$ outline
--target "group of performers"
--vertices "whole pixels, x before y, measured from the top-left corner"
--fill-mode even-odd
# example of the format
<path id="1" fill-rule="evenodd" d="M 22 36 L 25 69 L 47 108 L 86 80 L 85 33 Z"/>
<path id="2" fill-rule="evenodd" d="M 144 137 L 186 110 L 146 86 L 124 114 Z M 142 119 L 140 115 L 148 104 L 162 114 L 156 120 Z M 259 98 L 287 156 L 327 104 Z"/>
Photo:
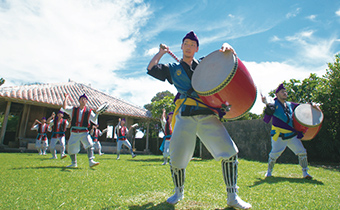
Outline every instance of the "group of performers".
<path id="1" fill-rule="evenodd" d="M 164 133 L 164 138 L 161 148 L 164 159 L 163 165 L 167 165 L 169 155 L 171 157 L 169 162 L 171 175 L 175 189 L 174 194 L 167 199 L 168 203 L 175 204 L 184 198 L 184 187 L 186 175 L 186 168 L 193 156 L 197 135 L 216 161 L 221 161 L 221 169 L 227 193 L 227 205 L 239 209 L 250 209 L 252 205 L 243 200 L 237 195 L 238 191 L 237 181 L 238 173 L 238 154 L 239 150 L 225 127 L 214 112 L 202 103 L 198 103 L 200 99 L 198 93 L 192 88 L 192 75 L 200 61 L 194 58 L 195 53 L 199 51 L 199 41 L 194 31 L 189 31 L 182 40 L 181 48 L 183 53 L 183 58 L 177 63 L 161 64 L 159 62 L 163 55 L 171 52 L 167 46 L 161 46 L 158 52 L 151 60 L 147 68 L 147 73 L 153 77 L 162 81 L 167 81 L 175 86 L 179 96 L 175 102 L 176 106 L 174 111 L 167 114 L 164 108 L 161 120 Z M 268 169 L 265 177 L 271 176 L 276 161 L 287 146 L 297 155 L 302 169 L 303 178 L 312 179 L 312 176 L 307 173 L 308 168 L 307 153 L 301 141 L 304 134 L 293 129 L 293 111 L 298 104 L 286 101 L 288 93 L 282 83 L 276 90 L 276 96 L 274 104 L 267 103 L 266 98 L 262 96 L 262 101 L 266 104 L 264 121 L 268 123 L 272 120 L 271 140 L 272 146 L 268 161 Z M 88 99 L 85 94 L 79 97 L 80 107 L 73 107 L 67 106 L 68 95 L 66 95 L 63 106 L 57 116 L 52 123 L 53 139 L 51 146 L 52 155 L 56 159 L 55 145 L 58 140 L 65 146 L 65 128 L 71 126 L 71 133 L 68 144 L 68 151 L 72 164 L 68 167 L 77 167 L 76 155 L 79 151 L 81 141 L 87 151 L 90 167 L 98 165 L 93 159 L 94 141 L 101 135 L 98 131 L 98 113 L 86 107 Z M 126 136 L 128 131 L 125 125 L 125 119 L 120 119 L 115 129 L 117 136 L 117 159 L 119 159 L 122 145 L 126 145 L 130 150 L 132 157 L 136 157 Z M 38 130 L 37 147 L 39 146 L 39 153 L 45 154 L 48 145 L 45 133 L 47 129 L 46 119 L 42 119 L 42 123 L 38 123 L 32 127 Z M 231 52 L 236 55 L 235 50 L 227 43 L 223 43 L 219 51 L 224 53 Z M 62 121 L 62 113 L 66 113 L 72 118 L 71 122 Z M 91 122 L 95 125 L 91 132 L 95 137 L 91 138 L 88 128 Z M 66 156 L 62 151 L 62 159 Z"/>
<path id="2" fill-rule="evenodd" d="M 67 106 L 70 95 L 66 94 L 63 102 L 63 106 L 55 116 L 54 112 L 48 120 L 44 116 L 41 121 L 37 120 L 33 123 L 31 130 L 37 130 L 38 134 L 36 141 L 36 148 L 40 155 L 46 155 L 46 152 L 49 145 L 48 143 L 47 132 L 52 132 L 50 151 L 52 155 L 52 159 L 57 159 L 56 145 L 59 141 L 61 148 L 61 160 L 68 156 L 65 154 L 65 133 L 67 128 L 70 128 L 70 136 L 68 142 L 68 152 L 72 164 L 66 167 L 77 167 L 77 159 L 76 155 L 80 152 L 80 142 L 87 151 L 89 162 L 89 166 L 92 167 L 99 165 L 99 162 L 94 161 L 94 149 L 98 149 L 99 155 L 103 155 L 102 149 L 99 139 L 98 141 L 99 136 L 103 135 L 107 130 L 100 131 L 98 121 L 98 115 L 102 113 L 105 110 L 96 110 L 88 109 L 86 105 L 88 101 L 88 97 L 84 94 L 79 97 L 79 107 Z M 117 159 L 119 159 L 119 155 L 123 144 L 127 146 L 130 150 L 133 158 L 137 156 L 133 152 L 130 144 L 126 137 L 128 130 L 125 125 L 125 119 L 121 120 L 119 117 L 119 122 L 115 129 L 115 133 L 117 137 Z M 64 119 L 64 112 L 70 116 L 70 120 Z M 135 124 L 129 128 L 135 128 L 139 124 Z M 91 124 L 93 124 L 90 131 L 89 130 Z"/>

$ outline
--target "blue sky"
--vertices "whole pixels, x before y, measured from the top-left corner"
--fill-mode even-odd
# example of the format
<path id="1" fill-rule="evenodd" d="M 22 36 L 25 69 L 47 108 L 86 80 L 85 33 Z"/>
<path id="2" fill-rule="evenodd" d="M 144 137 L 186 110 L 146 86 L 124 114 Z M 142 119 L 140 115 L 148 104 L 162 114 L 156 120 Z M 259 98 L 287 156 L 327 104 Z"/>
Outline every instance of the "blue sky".
<path id="1" fill-rule="evenodd" d="M 292 78 L 301 80 L 308 77 L 310 73 L 316 73 L 319 77 L 326 73 L 327 63 L 334 62 L 334 55 L 340 52 L 340 1 L 332 0 L 316 1 L 318 0 L 256 1 L 252 0 L 238 1 L 217 0 L 213 1 L 191 0 L 184 1 L 152 0 L 121 0 L 117 1 L 101 0 L 25 0 L 0 0 L 0 76 L 6 79 L 4 86 L 11 86 L 39 82 L 45 83 L 66 82 L 70 79 L 77 82 L 88 84 L 113 96 L 140 106 L 149 103 L 152 97 L 158 92 L 166 90 L 176 93 L 175 88 L 167 83 L 158 81 L 146 75 L 146 68 L 150 60 L 157 51 L 160 43 L 166 44 L 179 57 L 183 56 L 180 48 L 182 37 L 193 29 L 200 39 L 200 48 L 195 58 L 205 56 L 221 47 L 222 43 L 227 42 L 232 45 L 252 76 L 259 92 L 266 94 L 277 87 L 279 83 Z M 251 111 L 260 115 L 264 106 L 258 99 Z M 169 55 L 165 55 L 160 62 L 165 63 L 174 61 Z"/>

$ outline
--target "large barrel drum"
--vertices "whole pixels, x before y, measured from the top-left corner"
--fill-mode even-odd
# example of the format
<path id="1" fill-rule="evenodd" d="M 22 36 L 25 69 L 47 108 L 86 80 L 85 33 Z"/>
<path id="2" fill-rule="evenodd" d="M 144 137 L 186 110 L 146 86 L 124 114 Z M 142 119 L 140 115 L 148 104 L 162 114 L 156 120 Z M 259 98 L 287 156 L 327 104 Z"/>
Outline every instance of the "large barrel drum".
<path id="1" fill-rule="evenodd" d="M 304 137 L 300 140 L 310 140 L 314 138 L 317 133 L 318 133 L 321 127 L 324 116 L 321 110 L 317 109 L 310 104 L 300 104 L 295 108 L 293 118 L 294 129 L 303 133 L 304 133 Z"/>
<path id="2" fill-rule="evenodd" d="M 202 60 L 195 70 L 192 77 L 192 86 L 204 103 L 215 108 L 222 108 L 230 106 L 230 110 L 223 117 L 227 119 L 236 119 L 241 117 L 251 109 L 255 102 L 257 93 L 256 87 L 250 74 L 240 59 L 235 56 L 231 51 L 221 52 L 218 50 L 211 53 Z"/>

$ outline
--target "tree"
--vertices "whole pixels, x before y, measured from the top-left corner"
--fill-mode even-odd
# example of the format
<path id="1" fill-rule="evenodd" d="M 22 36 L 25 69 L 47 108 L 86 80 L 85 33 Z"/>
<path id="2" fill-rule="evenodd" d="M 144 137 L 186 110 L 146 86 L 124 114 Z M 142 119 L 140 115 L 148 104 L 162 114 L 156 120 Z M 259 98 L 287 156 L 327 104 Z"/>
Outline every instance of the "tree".
<path id="1" fill-rule="evenodd" d="M 4 84 L 5 83 L 5 79 L 1 78 L 0 79 L 0 86 Z"/>
<path id="2" fill-rule="evenodd" d="M 152 108 L 151 112 L 153 117 L 158 118 L 158 119 L 161 118 L 163 111 L 163 109 L 166 109 L 166 113 L 168 113 L 175 110 L 175 104 L 173 103 L 174 99 L 174 96 L 165 96 L 165 97 L 159 100 L 157 100 L 151 103 L 152 107 Z"/>
<path id="3" fill-rule="evenodd" d="M 328 63 L 328 68 L 325 75 L 322 77 L 326 80 L 322 84 L 322 90 L 318 97 L 318 98 L 322 103 L 321 107 L 324 115 L 324 121 L 321 129 L 319 133 L 320 139 L 322 136 L 323 153 L 329 154 L 334 159 L 340 161 L 340 54 L 335 56 L 335 63 Z"/>
<path id="4" fill-rule="evenodd" d="M 246 113 L 241 117 L 236 120 L 249 120 L 260 119 L 261 117 L 261 115 L 258 115 L 254 113 L 248 112 Z"/>
<path id="5" fill-rule="evenodd" d="M 156 138 L 158 137 L 158 133 L 161 129 L 160 119 L 163 111 L 163 108 L 165 108 L 167 113 L 171 111 L 174 111 L 175 106 L 173 102 L 173 101 L 175 97 L 171 92 L 167 91 L 157 93 L 151 100 L 151 103 L 149 104 L 144 105 L 144 108 L 148 110 L 152 113 L 152 116 L 155 120 L 150 123 L 151 136 Z"/>
<path id="6" fill-rule="evenodd" d="M 288 84 L 285 80 L 283 83 L 286 89 L 288 94 L 288 98 L 287 101 L 292 101 L 298 103 L 303 103 L 314 102 L 319 103 L 321 102 L 317 95 L 321 94 L 323 91 L 322 89 L 324 84 L 328 82 L 324 79 L 319 77 L 312 73 L 310 76 L 302 81 L 294 79 L 290 79 L 289 83 Z M 275 90 L 273 90 L 268 94 L 272 97 L 275 97 Z"/>
<path id="7" fill-rule="evenodd" d="M 149 104 L 144 105 L 144 108 L 150 111 L 151 112 L 152 112 L 153 106 L 152 102 L 158 101 L 162 100 L 165 96 L 174 97 L 174 96 L 171 92 L 167 91 L 162 91 L 164 92 L 159 92 L 151 99 L 151 103 Z"/>

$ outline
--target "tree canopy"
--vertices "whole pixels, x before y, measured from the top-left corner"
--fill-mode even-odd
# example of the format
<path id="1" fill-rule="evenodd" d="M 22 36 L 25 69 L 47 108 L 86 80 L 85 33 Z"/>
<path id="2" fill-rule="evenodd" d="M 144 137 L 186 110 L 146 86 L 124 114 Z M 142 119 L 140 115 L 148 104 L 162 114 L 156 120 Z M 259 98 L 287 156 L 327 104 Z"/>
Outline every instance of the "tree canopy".
<path id="1" fill-rule="evenodd" d="M 173 111 L 174 107 L 174 104 L 172 107 L 174 97 L 176 97 L 169 91 L 162 91 L 164 92 L 159 92 L 151 99 L 151 103 L 144 105 L 144 108 L 150 111 L 154 117 L 160 118 L 163 107 L 164 109 L 165 107 L 167 112 L 172 111 Z M 159 116 L 159 112 L 161 113 Z"/>

